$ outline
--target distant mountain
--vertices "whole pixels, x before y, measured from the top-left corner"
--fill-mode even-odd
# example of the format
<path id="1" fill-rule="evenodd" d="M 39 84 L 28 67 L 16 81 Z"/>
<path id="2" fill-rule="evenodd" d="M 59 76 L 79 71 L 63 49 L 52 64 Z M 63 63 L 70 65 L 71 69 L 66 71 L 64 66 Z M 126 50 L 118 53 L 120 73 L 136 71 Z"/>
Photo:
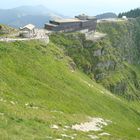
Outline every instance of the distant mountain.
<path id="1" fill-rule="evenodd" d="M 17 27 L 18 28 L 25 25 L 26 24 L 30 23 L 34 24 L 38 27 L 42 27 L 45 25 L 43 24 L 47 22 L 51 19 L 62 18 L 63 16 L 52 11 L 43 6 L 23 6 L 19 7 L 11 9 L 1 9 L 0 12 L 0 23 L 9 25 L 13 27 Z"/>
<path id="2" fill-rule="evenodd" d="M 104 19 L 113 18 L 117 18 L 117 15 L 115 13 L 107 12 L 109 13 L 104 13 L 96 16 L 97 19 Z"/>

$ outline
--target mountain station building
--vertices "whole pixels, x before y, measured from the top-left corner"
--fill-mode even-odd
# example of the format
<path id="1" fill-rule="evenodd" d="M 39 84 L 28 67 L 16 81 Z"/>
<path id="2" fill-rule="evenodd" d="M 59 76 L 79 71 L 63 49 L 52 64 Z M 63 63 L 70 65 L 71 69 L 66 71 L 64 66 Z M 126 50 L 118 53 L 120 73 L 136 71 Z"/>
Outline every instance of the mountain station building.
<path id="1" fill-rule="evenodd" d="M 97 21 L 96 17 L 92 16 L 88 16 L 84 14 L 77 16 L 74 17 L 76 18 L 64 19 L 50 20 L 49 23 L 45 24 L 45 29 L 50 30 L 48 31 L 61 32 L 69 32 L 80 31 L 85 33 L 88 32 L 95 32 L 97 23 Z"/>

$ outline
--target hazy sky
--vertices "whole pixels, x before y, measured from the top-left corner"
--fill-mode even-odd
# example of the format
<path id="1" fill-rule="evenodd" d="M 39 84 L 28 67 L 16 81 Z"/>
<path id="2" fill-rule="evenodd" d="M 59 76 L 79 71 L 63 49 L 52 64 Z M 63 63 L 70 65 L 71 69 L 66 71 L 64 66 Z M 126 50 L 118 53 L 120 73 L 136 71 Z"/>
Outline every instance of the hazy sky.
<path id="1" fill-rule="evenodd" d="M 50 9 L 60 13 L 66 15 L 72 16 L 79 13 L 86 13 L 91 15 L 95 15 L 100 13 L 109 12 L 114 12 L 118 13 L 122 11 L 126 11 L 131 9 L 134 8 L 140 7 L 140 0 L 2 0 L 0 3 L 0 8 L 6 9 L 7 8 L 11 8 L 23 5 L 43 5 Z"/>

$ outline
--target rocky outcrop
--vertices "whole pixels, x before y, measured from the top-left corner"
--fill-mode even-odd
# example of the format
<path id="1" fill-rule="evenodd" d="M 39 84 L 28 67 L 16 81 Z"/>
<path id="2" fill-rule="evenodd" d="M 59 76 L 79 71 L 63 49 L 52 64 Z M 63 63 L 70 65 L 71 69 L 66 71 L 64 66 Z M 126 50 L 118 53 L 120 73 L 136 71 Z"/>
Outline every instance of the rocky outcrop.
<path id="1" fill-rule="evenodd" d="M 100 56 L 104 55 L 104 53 L 103 49 L 97 49 L 96 51 L 95 49 L 93 56 Z"/>
<path id="2" fill-rule="evenodd" d="M 111 92 L 117 94 L 122 95 L 126 93 L 127 89 L 127 83 L 125 81 L 121 81 L 119 82 L 114 85 L 110 85 L 109 90 L 110 88 Z"/>
<path id="3" fill-rule="evenodd" d="M 95 66 L 95 70 L 99 69 L 112 70 L 110 69 L 115 70 L 116 63 L 115 62 L 111 60 L 106 60 L 108 61 L 100 62 Z"/>

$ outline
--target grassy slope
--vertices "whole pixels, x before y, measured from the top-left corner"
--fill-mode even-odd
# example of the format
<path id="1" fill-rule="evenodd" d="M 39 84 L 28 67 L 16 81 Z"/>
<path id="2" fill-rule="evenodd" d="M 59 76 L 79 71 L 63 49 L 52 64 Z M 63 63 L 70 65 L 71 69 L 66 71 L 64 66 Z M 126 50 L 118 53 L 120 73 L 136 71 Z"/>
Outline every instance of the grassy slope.
<path id="1" fill-rule="evenodd" d="M 7 37 L 11 34 L 16 34 L 17 32 L 17 30 L 11 27 L 1 24 L 0 25 L 0 37 Z"/>
<path id="2" fill-rule="evenodd" d="M 31 42 L 0 43 L 0 114 L 0 138 L 3 140 L 30 140 L 34 139 L 39 140 L 48 140 L 47 136 L 52 136 L 53 140 L 56 138 L 61 138 L 61 134 L 65 133 L 71 135 L 77 133 L 76 140 L 89 140 L 88 134 L 94 134 L 94 132 L 87 133 L 77 132 L 71 130 L 65 131 L 62 129 L 66 125 L 70 126 L 73 124 L 86 121 L 86 116 L 99 117 L 103 117 L 101 118 L 112 120 L 112 124 L 104 128 L 104 131 L 110 133 L 111 137 L 105 136 L 100 139 L 106 140 L 110 138 L 112 140 L 118 140 L 119 138 L 123 140 L 140 140 L 140 134 L 137 128 L 140 127 L 140 111 L 137 103 L 128 104 L 127 102 L 112 95 L 102 87 L 91 80 L 85 75 L 77 70 L 73 72 L 69 65 L 70 58 L 65 56 L 62 50 L 51 43 L 47 46 L 41 42 L 33 41 Z M 53 124 L 59 125 L 59 130 L 54 130 L 49 127 Z M 65 113 L 56 112 L 52 112 L 52 110 L 62 111 Z M 38 107 L 38 109 L 33 109 L 33 107 Z M 29 103 L 28 108 L 25 104 Z M 94 86 L 90 88 L 89 84 Z"/>

